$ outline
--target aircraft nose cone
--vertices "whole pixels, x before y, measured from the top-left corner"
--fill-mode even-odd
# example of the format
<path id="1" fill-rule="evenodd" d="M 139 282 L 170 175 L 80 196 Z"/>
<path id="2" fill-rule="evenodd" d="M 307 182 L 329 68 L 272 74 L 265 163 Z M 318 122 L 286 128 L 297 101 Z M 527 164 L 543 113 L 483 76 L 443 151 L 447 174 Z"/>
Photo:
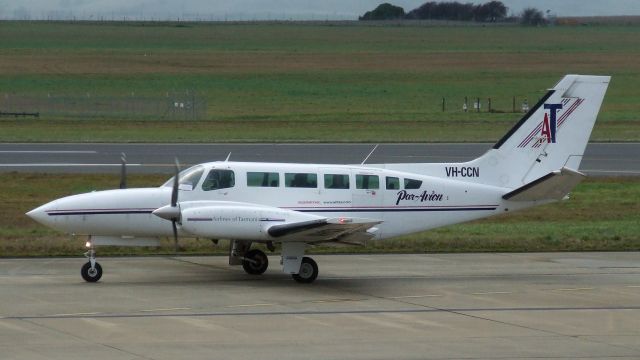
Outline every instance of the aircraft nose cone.
<path id="1" fill-rule="evenodd" d="M 39 223 L 44 225 L 48 225 L 49 223 L 48 215 L 46 212 L 49 207 L 49 204 L 45 204 L 26 213 L 26 215 L 35 221 Z"/>
<path id="2" fill-rule="evenodd" d="M 168 205 L 157 209 L 152 212 L 155 215 L 159 217 L 168 220 L 172 221 L 170 220 L 178 219 L 180 216 L 180 209 L 176 206 L 177 207 L 170 206 L 172 205 Z"/>

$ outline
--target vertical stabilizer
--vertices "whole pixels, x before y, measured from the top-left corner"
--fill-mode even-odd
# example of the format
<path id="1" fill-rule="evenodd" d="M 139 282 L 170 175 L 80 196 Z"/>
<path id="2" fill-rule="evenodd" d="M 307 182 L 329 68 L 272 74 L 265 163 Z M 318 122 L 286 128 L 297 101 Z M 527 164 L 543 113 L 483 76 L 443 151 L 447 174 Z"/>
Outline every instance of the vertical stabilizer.
<path id="1" fill-rule="evenodd" d="M 466 164 L 470 166 L 480 168 L 484 176 L 475 181 L 503 187 L 516 188 L 562 168 L 578 170 L 583 155 L 610 80 L 609 76 L 567 75 L 551 89 L 541 99 L 517 124 L 484 155 Z"/>

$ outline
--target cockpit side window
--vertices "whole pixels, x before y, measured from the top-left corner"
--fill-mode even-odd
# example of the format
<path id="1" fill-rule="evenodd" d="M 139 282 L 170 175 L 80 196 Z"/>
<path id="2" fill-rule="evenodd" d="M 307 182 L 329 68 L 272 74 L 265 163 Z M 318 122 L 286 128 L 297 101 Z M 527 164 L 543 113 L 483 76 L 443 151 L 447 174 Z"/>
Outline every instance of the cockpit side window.
<path id="1" fill-rule="evenodd" d="M 179 175 L 179 188 L 182 190 L 193 190 L 196 186 L 200 180 L 204 172 L 204 167 L 199 165 L 187 169 L 182 171 Z M 163 185 L 165 187 L 173 187 L 174 176 Z"/>
<path id="2" fill-rule="evenodd" d="M 230 188 L 235 186 L 235 175 L 232 170 L 218 169 L 212 169 L 208 174 L 202 185 L 202 189 L 205 191 L 217 190 L 219 189 Z"/>

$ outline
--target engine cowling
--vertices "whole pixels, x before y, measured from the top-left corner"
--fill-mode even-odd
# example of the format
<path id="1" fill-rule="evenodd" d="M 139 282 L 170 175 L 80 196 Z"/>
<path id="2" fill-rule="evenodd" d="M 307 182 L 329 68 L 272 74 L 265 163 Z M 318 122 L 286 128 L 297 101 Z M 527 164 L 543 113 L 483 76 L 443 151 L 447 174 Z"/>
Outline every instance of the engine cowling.
<path id="1" fill-rule="evenodd" d="M 268 240 L 273 238 L 266 232 L 272 225 L 315 220 L 323 218 L 322 217 L 274 207 L 264 207 L 245 205 L 213 206 L 192 207 L 182 210 L 181 219 L 181 226 L 182 230 L 198 237 L 213 238 L 221 238 L 241 240 Z"/>

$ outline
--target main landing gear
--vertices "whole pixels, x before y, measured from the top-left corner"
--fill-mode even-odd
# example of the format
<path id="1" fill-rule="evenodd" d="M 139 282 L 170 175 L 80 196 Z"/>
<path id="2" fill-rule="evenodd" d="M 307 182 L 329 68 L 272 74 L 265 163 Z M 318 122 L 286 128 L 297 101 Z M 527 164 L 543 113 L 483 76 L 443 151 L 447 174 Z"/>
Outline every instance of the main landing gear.
<path id="1" fill-rule="evenodd" d="M 299 283 L 310 283 L 314 281 L 317 277 L 319 272 L 317 264 L 312 258 L 308 257 L 303 257 L 300 268 L 298 274 L 292 274 L 292 278 Z"/>
<path id="2" fill-rule="evenodd" d="M 317 277 L 319 272 L 317 264 L 312 258 L 304 256 L 307 244 L 300 242 L 284 242 L 282 245 L 282 258 L 283 272 L 291 275 L 294 280 L 299 283 L 312 283 Z"/>
<path id="3" fill-rule="evenodd" d="M 251 275 L 261 275 L 267 270 L 268 266 L 268 259 L 266 255 L 263 251 L 256 249 L 252 249 L 247 252 L 244 256 L 242 263 L 243 268 L 245 272 Z"/>
<path id="4" fill-rule="evenodd" d="M 284 273 L 290 274 L 295 281 L 299 283 L 311 283 L 316 280 L 319 272 L 317 263 L 312 258 L 303 256 L 307 245 L 301 242 L 286 242 L 282 244 L 281 263 Z M 267 270 L 269 262 L 266 254 L 262 251 L 258 249 L 250 249 L 251 245 L 251 241 L 241 241 L 237 240 L 232 242 L 230 247 L 229 262 L 230 265 L 241 265 L 246 273 L 252 275 L 261 275 Z M 269 250 L 274 251 L 275 249 L 272 243 L 269 242 L 265 244 Z"/>
<path id="5" fill-rule="evenodd" d="M 254 275 L 261 275 L 268 269 L 268 259 L 266 254 L 262 251 L 258 249 L 250 249 L 251 245 L 251 241 L 242 241 L 236 240 L 231 243 L 229 255 L 229 265 L 241 265 L 247 274 Z M 273 249 L 272 245 L 268 244 L 269 249 Z"/>
<path id="6" fill-rule="evenodd" d="M 103 272 L 100 264 L 96 262 L 95 251 L 92 245 L 89 243 L 90 248 L 84 255 L 90 260 L 82 266 L 81 270 L 81 274 L 83 279 L 88 282 L 97 282 L 101 277 Z"/>

